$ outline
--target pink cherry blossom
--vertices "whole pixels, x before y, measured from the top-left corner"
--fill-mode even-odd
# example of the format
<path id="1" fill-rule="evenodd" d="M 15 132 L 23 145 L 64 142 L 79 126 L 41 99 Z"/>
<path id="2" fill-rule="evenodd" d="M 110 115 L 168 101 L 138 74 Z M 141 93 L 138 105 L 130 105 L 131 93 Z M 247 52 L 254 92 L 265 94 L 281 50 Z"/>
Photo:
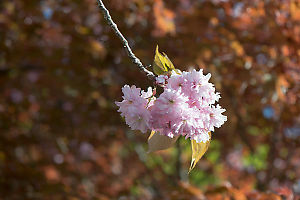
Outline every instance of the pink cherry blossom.
<path id="1" fill-rule="evenodd" d="M 162 134 L 170 136 L 168 137 L 173 137 L 175 133 L 174 131 L 174 127 L 178 123 L 179 123 L 185 110 L 189 108 L 189 106 L 187 102 L 188 98 L 182 95 L 180 90 L 178 91 L 173 90 L 169 89 L 166 89 L 157 99 L 151 109 L 152 120 L 151 124 L 153 129 L 160 132 Z"/>
<path id="2" fill-rule="evenodd" d="M 148 130 L 154 130 L 171 138 L 175 136 L 181 135 L 197 142 L 207 142 L 210 138 L 209 132 L 214 131 L 214 127 L 218 128 L 227 121 L 227 117 L 221 113 L 226 111 L 219 105 L 214 105 L 221 98 L 220 93 L 216 92 L 213 84 L 209 82 L 210 74 L 204 75 L 203 70 L 187 72 L 178 70 L 171 72 L 170 76 L 161 75 L 156 78 L 156 83 L 161 85 L 165 89 L 158 98 L 154 97 L 155 92 L 150 86 L 146 92 L 134 86 L 125 85 L 122 89 L 124 95 L 122 102 L 115 102 L 119 107 L 119 111 L 125 119 L 126 123 L 134 130 L 139 130 L 145 133 Z"/>
<path id="3" fill-rule="evenodd" d="M 163 85 L 167 82 L 166 81 L 169 77 L 165 75 L 159 75 L 156 79 L 156 84 Z"/>
<path id="4" fill-rule="evenodd" d="M 150 112 L 145 108 L 138 108 L 134 110 L 129 114 L 125 116 L 125 120 L 127 125 L 133 130 L 139 130 L 143 133 L 145 133 L 150 129 L 149 124 L 151 117 Z"/>
<path id="5" fill-rule="evenodd" d="M 209 131 L 203 130 L 201 133 L 193 135 L 191 138 L 192 140 L 196 140 L 197 143 L 205 143 L 210 140 L 210 136 L 208 132 Z"/>
<path id="6" fill-rule="evenodd" d="M 173 75 L 167 80 L 168 82 L 166 86 L 167 88 L 175 90 L 183 90 L 183 88 L 186 82 L 186 80 L 184 76 L 176 74 Z"/>
<path id="7" fill-rule="evenodd" d="M 121 116 L 125 117 L 125 120 L 128 125 L 134 130 L 139 130 L 143 132 L 144 134 L 149 128 L 149 123 L 151 116 L 149 111 L 147 108 L 148 104 L 155 99 L 151 100 L 150 98 L 152 95 L 152 88 L 148 88 L 148 92 L 141 91 L 141 89 L 134 86 L 128 87 L 130 86 L 126 85 L 122 88 L 123 96 L 123 101 L 121 102 L 116 102 L 116 105 L 120 107 L 119 108 L 118 112 L 121 112 Z"/>
<path id="8" fill-rule="evenodd" d="M 207 126 L 209 130 L 214 131 L 214 127 L 218 128 L 222 126 L 220 125 L 223 125 L 226 120 L 227 122 L 227 116 L 222 115 L 222 113 L 226 111 L 225 109 L 221 108 L 222 107 L 218 104 L 215 108 L 215 106 L 211 106 L 210 111 L 210 119 Z"/>

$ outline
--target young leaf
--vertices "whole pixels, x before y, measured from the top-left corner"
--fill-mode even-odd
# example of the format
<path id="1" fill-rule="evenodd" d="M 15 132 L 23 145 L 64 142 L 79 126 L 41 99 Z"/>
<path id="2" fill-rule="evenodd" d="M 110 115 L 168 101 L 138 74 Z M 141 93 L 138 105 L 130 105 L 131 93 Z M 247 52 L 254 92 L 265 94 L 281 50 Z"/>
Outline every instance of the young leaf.
<path id="1" fill-rule="evenodd" d="M 190 173 L 192 169 L 196 166 L 197 163 L 205 153 L 207 150 L 209 146 L 210 142 L 210 140 L 205 143 L 201 142 L 202 143 L 198 143 L 194 140 L 191 140 L 192 152 L 192 157 L 191 164 L 189 169 L 189 173 Z M 211 136 L 211 132 L 209 132 L 210 137 Z"/>
<path id="2" fill-rule="evenodd" d="M 150 135 L 148 139 L 148 153 L 160 150 L 168 149 L 169 148 L 175 143 L 179 136 L 172 138 L 169 137 L 164 135 L 161 135 L 158 133 L 155 134 L 155 131 L 152 130 Z"/>
<path id="3" fill-rule="evenodd" d="M 173 64 L 170 60 L 165 53 L 163 53 L 161 54 L 158 49 L 158 44 L 156 48 L 155 56 L 153 64 L 153 70 L 156 75 L 159 75 L 166 74 L 166 72 L 170 71 L 175 70 L 175 68 Z"/>

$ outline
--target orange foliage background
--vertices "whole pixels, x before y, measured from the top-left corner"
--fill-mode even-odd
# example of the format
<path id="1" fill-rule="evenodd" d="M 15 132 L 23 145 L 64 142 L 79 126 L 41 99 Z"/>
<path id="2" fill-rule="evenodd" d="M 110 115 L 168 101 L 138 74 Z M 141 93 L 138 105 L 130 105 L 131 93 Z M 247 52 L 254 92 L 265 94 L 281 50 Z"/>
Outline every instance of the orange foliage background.
<path id="1" fill-rule="evenodd" d="M 114 102 L 121 100 L 121 88 L 124 84 L 135 85 L 144 89 L 153 84 L 130 61 L 118 39 L 104 21 L 94 0 L 71 1 L 35 0 L 30 1 L 12 0 L 1 0 L 0 6 L 0 199 L 237 199 L 296 199 L 300 192 L 300 24 L 300 2 L 291 0 L 248 1 L 226 0 L 118 0 L 104 1 L 121 31 L 126 37 L 137 56 L 147 65 L 152 64 L 156 44 L 167 54 L 177 68 L 184 70 L 204 68 L 205 73 L 212 73 L 212 80 L 222 97 L 220 104 L 227 109 L 228 122 L 213 134 L 213 141 L 207 153 L 191 174 L 187 174 L 191 154 L 189 143 L 182 138 L 173 149 L 154 154 L 147 154 L 146 140 L 148 135 L 132 132 L 120 117 Z"/>

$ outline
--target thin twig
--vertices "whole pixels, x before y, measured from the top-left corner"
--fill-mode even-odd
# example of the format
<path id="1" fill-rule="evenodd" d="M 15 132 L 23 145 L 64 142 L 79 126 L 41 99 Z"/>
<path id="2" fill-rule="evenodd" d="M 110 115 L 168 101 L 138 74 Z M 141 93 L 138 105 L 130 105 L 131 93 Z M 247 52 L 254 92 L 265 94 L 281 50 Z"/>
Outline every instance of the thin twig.
<path id="1" fill-rule="evenodd" d="M 108 25 L 112 28 L 114 32 L 119 38 L 123 44 L 123 46 L 125 49 L 129 57 L 135 65 L 136 64 L 139 68 L 139 69 L 145 73 L 149 79 L 153 80 L 155 79 L 155 75 L 150 71 L 146 69 L 140 60 L 141 59 L 138 59 L 132 51 L 126 39 L 119 30 L 117 26 L 112 19 L 108 11 L 102 1 L 103 0 L 97 0 L 98 4 L 98 6 L 100 9 Z"/>

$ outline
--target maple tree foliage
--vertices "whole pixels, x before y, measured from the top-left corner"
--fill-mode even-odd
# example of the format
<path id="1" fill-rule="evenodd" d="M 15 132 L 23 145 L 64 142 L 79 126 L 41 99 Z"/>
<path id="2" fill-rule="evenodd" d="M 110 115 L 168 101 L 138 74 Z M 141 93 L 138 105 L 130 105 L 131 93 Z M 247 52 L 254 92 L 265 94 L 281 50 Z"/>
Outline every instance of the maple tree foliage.
<path id="1" fill-rule="evenodd" d="M 297 199 L 300 192 L 300 22 L 300 3 L 295 0 L 286 1 L 274 0 L 265 1 L 193 0 L 112 0 L 104 2 L 121 31 L 125 35 L 136 55 L 147 65 L 152 64 L 157 43 L 179 70 L 187 71 L 193 67 L 212 74 L 212 81 L 223 96 L 219 103 L 226 109 L 227 123 L 213 133 L 210 147 L 193 171 L 188 175 L 191 148 L 183 138 L 177 141 L 176 147 L 156 153 L 147 154 L 146 143 L 148 135 L 136 134 L 125 125 L 117 112 L 115 101 L 121 99 L 121 88 L 124 84 L 135 85 L 145 89 L 152 84 L 131 62 L 118 39 L 104 21 L 95 0 L 73 1 L 69 0 L 57 1 L 46 0 L 38 1 L 2 0 L 0 6 L 0 198 L 7 199 L 254 199 Z"/>

